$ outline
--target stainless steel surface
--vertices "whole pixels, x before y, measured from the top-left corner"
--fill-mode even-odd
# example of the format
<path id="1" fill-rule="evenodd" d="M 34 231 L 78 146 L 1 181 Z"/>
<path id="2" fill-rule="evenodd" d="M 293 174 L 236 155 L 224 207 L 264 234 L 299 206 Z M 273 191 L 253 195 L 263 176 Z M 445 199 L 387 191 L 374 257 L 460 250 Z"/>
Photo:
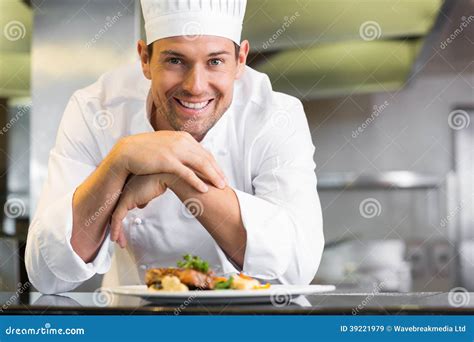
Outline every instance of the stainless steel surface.
<path id="1" fill-rule="evenodd" d="M 463 120 L 458 122 L 464 123 L 460 129 L 454 130 L 454 145 L 455 167 L 458 195 L 454 204 L 456 205 L 451 211 L 458 216 L 455 237 L 456 235 L 456 245 L 458 249 L 458 267 L 459 279 L 462 285 L 470 289 L 474 289 L 474 255 L 471 249 L 474 247 L 474 108 L 457 107 L 452 113 L 457 113 L 458 119 Z"/>
<path id="2" fill-rule="evenodd" d="M 439 292 L 397 293 L 354 292 L 341 289 L 335 292 L 299 297 L 291 302 L 276 306 L 271 304 L 252 304 L 240 305 L 230 302 L 223 305 L 204 305 L 196 301 L 190 301 L 189 305 L 182 310 L 189 314 L 224 314 L 228 313 L 241 314 L 253 314 L 257 313 L 274 314 L 307 314 L 336 313 L 354 315 L 358 314 L 362 315 L 373 313 L 382 314 L 425 313 L 472 313 L 474 309 L 474 293 L 463 292 L 455 293 Z M 38 293 L 31 293 L 21 297 L 17 296 L 12 298 L 12 293 L 0 293 L 0 305 L 10 300 L 10 305 L 4 310 L 3 314 L 21 313 L 28 314 L 51 312 L 63 314 L 117 314 L 138 315 L 146 313 L 159 314 L 172 314 L 176 310 L 176 306 L 168 306 L 150 303 L 139 298 L 107 294 L 106 300 L 97 301 L 97 293 L 67 293 L 60 295 L 42 295 Z"/>
<path id="3" fill-rule="evenodd" d="M 18 244 L 17 240 L 9 238 L 0 238 L 0 291 L 15 291 L 17 288 L 20 280 L 19 271 L 19 264 L 20 260 L 18 254 Z"/>
<path id="4" fill-rule="evenodd" d="M 436 175 L 426 174 L 409 171 L 390 171 L 376 174 L 337 173 L 320 173 L 318 179 L 318 189 L 321 190 L 331 189 L 329 190 L 342 189 L 384 189 L 388 190 L 393 189 L 422 189 L 437 188 L 443 183 L 443 179 Z"/>

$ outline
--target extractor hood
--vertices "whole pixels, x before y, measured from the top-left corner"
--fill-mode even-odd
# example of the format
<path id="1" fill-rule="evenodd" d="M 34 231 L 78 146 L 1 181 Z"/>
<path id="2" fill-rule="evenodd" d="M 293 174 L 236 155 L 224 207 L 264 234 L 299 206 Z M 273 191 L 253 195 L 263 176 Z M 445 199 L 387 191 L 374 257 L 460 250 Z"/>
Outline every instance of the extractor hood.
<path id="1" fill-rule="evenodd" d="M 20 0 L 2 0 L 0 3 L 0 29 L 2 30 L 0 34 L 0 97 L 7 98 L 28 96 L 30 89 L 30 54 L 32 23 L 32 10 Z"/>
<path id="2" fill-rule="evenodd" d="M 404 86 L 411 75 L 428 41 L 427 37 L 433 34 L 436 22 L 443 19 L 442 6 L 448 7 L 441 0 L 282 0 L 253 0 L 248 2 L 243 37 L 250 40 L 252 53 L 249 57 L 250 65 L 269 75 L 275 90 L 285 92 L 304 99 L 396 90 Z"/>

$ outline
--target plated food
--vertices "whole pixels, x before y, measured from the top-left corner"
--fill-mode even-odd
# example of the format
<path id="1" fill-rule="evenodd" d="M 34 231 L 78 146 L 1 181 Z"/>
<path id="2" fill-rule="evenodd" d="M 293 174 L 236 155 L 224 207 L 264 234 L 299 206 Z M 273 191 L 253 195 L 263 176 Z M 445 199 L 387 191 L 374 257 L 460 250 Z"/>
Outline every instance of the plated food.
<path id="1" fill-rule="evenodd" d="M 193 290 L 253 290 L 266 289 L 270 288 L 270 283 L 261 284 L 258 280 L 244 274 L 235 274 L 229 277 L 218 277 L 210 267 L 208 263 L 197 256 L 188 255 L 183 256 L 183 260 L 177 262 L 177 267 L 167 268 L 154 268 L 147 270 L 145 277 L 145 282 L 149 290 L 161 291 L 182 292 Z"/>

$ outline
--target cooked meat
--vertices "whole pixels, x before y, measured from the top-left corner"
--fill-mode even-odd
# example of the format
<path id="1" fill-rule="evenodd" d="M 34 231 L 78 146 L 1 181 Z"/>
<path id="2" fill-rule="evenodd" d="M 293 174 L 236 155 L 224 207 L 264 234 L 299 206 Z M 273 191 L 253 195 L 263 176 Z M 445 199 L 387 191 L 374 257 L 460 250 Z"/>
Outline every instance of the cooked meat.
<path id="1" fill-rule="evenodd" d="M 155 268 L 147 270 L 145 278 L 145 282 L 148 287 L 160 285 L 163 277 L 167 275 L 175 276 L 185 285 L 191 290 L 195 289 L 206 290 L 212 290 L 214 287 L 214 275 L 212 272 L 204 273 L 193 269 L 183 268 Z"/>

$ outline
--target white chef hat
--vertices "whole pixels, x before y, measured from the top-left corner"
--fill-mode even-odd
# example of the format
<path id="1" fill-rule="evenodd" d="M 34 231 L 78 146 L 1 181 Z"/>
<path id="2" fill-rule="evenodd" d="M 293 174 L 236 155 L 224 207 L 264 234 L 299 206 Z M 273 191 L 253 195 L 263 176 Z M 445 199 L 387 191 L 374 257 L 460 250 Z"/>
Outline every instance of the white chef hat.
<path id="1" fill-rule="evenodd" d="M 141 4 L 144 17 L 147 45 L 159 39 L 176 36 L 191 36 L 210 35 L 224 37 L 230 39 L 240 46 L 242 26 L 247 0 L 141 0 Z"/>

